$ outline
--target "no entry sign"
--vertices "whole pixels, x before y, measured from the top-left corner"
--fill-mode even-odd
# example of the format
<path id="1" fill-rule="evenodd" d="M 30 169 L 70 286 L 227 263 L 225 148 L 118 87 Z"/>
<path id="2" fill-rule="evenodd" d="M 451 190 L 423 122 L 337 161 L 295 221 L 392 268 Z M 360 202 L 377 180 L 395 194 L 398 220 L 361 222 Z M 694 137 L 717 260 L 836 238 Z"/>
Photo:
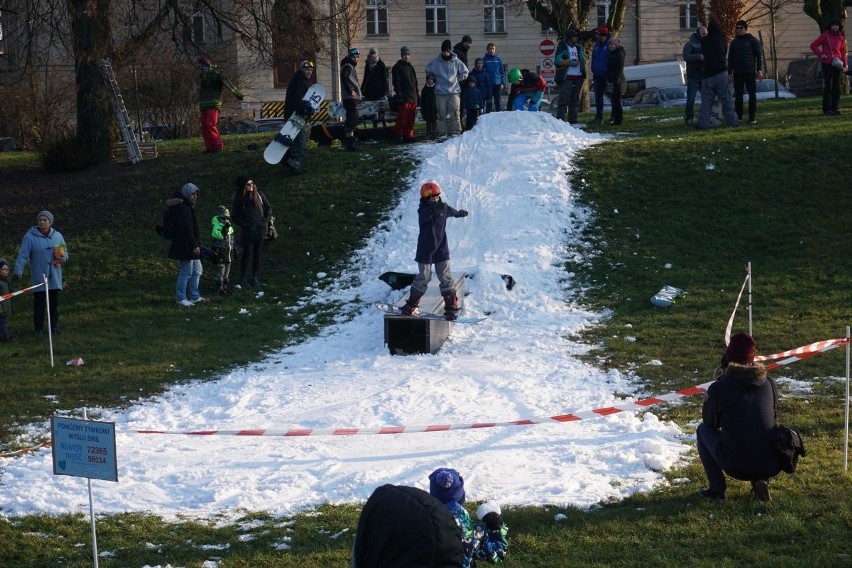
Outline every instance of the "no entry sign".
<path id="1" fill-rule="evenodd" d="M 546 56 L 550 56 L 555 52 L 556 46 L 553 40 L 545 39 L 541 41 L 539 48 L 542 55 Z"/>

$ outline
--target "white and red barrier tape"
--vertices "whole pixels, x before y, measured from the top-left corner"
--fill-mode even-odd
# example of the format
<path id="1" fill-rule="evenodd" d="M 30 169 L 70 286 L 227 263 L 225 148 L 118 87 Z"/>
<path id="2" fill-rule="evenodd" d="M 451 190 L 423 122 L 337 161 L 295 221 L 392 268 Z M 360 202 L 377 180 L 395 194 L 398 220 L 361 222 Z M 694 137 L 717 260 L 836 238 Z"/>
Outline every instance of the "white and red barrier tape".
<path id="1" fill-rule="evenodd" d="M 0 295 L 0 302 L 11 299 L 15 296 L 19 295 L 34 289 L 45 285 L 43 282 L 8 294 Z"/>
<path id="2" fill-rule="evenodd" d="M 296 437 L 321 436 L 342 436 L 442 432 L 454 430 L 475 429 L 509 426 L 524 426 L 548 423 L 562 423 L 578 421 L 625 412 L 642 410 L 655 405 L 667 402 L 674 402 L 686 397 L 705 393 L 712 381 L 658 396 L 638 400 L 621 405 L 599 408 L 591 410 L 545 417 L 536 417 L 504 422 L 479 422 L 475 423 L 396 426 L 389 425 L 376 428 L 336 428 L 318 429 L 308 428 L 179 431 L 155 430 L 135 430 L 128 433 L 147 434 L 202 436 L 239 436 Z M 849 343 L 849 338 L 841 338 L 816 342 L 809 345 L 775 354 L 755 357 L 760 361 L 784 358 L 766 367 L 775 368 L 817 355 Z M 10 457 L 49 446 L 51 442 L 47 441 L 35 446 L 6 453 L 0 453 L 0 458 Z"/>

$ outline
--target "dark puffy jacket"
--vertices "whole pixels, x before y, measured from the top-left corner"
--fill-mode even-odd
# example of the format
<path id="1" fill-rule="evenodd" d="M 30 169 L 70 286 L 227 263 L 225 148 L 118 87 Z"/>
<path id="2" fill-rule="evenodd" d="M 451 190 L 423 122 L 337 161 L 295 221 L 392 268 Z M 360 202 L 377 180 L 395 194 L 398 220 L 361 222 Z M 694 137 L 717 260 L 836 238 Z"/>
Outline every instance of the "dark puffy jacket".
<path id="1" fill-rule="evenodd" d="M 433 203 L 427 198 L 421 198 L 418 210 L 419 222 L 420 227 L 417 246 L 415 261 L 419 263 L 430 264 L 449 260 L 450 256 L 446 231 L 446 225 L 448 217 L 460 217 L 458 211 L 441 201 Z"/>
<path id="2" fill-rule="evenodd" d="M 711 20 L 708 25 L 708 32 L 706 36 L 700 39 L 702 53 L 704 57 L 703 72 L 703 77 L 711 77 L 727 71 L 726 53 L 727 55 L 727 43 L 724 35 L 718 22 Z"/>
<path id="3" fill-rule="evenodd" d="M 310 87 L 308 79 L 302 71 L 297 71 L 291 79 L 286 91 L 284 110 L 284 119 L 288 120 L 295 112 L 301 108 L 303 98 Z"/>
<path id="4" fill-rule="evenodd" d="M 394 92 L 398 95 L 402 96 L 405 102 L 416 103 L 418 98 L 418 83 L 415 69 L 412 64 L 401 59 L 392 67 L 392 77 Z"/>
<path id="5" fill-rule="evenodd" d="M 424 86 L 421 92 L 420 97 L 421 116 L 425 122 L 435 122 L 437 119 L 437 113 L 435 87 Z"/>
<path id="6" fill-rule="evenodd" d="M 454 518 L 445 505 L 422 489 L 387 484 L 377 488 L 366 502 L 359 519 L 351 564 L 351 568 L 459 568 L 462 564 L 462 545 L 460 531 Z"/>
<path id="7" fill-rule="evenodd" d="M 766 376 L 766 370 L 762 365 L 746 366 L 730 363 L 721 378 L 711 384 L 707 391 L 702 410 L 702 418 L 705 425 L 721 432 L 717 448 L 724 471 L 734 478 L 746 481 L 771 478 L 781 471 L 774 443 L 774 428 L 776 421 L 776 402 L 774 382 Z"/>
<path id="8" fill-rule="evenodd" d="M 626 55 L 623 47 L 621 46 L 611 50 L 610 51 L 607 61 L 607 81 L 611 83 L 616 83 L 622 80 Z"/>
<path id="9" fill-rule="evenodd" d="M 379 58 L 376 63 L 371 67 L 368 62 L 364 68 L 364 73 L 361 85 L 361 92 L 365 100 L 379 100 L 388 95 L 389 91 L 389 85 L 387 69 L 385 63 Z"/>
<path id="10" fill-rule="evenodd" d="M 755 37 L 750 34 L 734 37 L 730 45 L 728 55 L 728 72 L 731 73 L 735 72 L 739 74 L 753 74 L 760 70 L 762 65 L 762 55 L 761 44 Z"/>
<path id="11" fill-rule="evenodd" d="M 241 242 L 256 242 L 264 239 L 268 231 L 268 219 L 271 214 L 271 207 L 265 196 L 258 189 L 254 189 L 259 195 L 261 203 L 260 208 L 256 207 L 250 197 L 244 198 L 239 190 L 235 197 L 230 211 L 232 215 L 233 221 L 241 228 Z"/>
<path id="12" fill-rule="evenodd" d="M 182 261 L 198 259 L 201 255 L 194 255 L 193 250 L 201 246 L 200 233 L 194 208 L 189 203 L 178 190 L 166 203 L 171 209 L 170 214 L 175 233 L 168 252 L 168 258 Z"/>

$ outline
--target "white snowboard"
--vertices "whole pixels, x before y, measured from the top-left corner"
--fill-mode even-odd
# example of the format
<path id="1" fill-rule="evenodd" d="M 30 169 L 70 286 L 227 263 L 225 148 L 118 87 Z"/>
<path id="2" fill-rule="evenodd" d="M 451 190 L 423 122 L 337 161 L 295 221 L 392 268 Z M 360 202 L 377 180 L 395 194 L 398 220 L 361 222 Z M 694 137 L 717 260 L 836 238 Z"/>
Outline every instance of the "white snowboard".
<path id="1" fill-rule="evenodd" d="M 267 147 L 264 153 L 264 158 L 267 163 L 272 164 L 277 164 L 283 159 L 299 132 L 310 127 L 310 117 L 304 117 L 295 112 L 290 118 L 282 127 Z M 320 105 L 326 96 L 326 88 L 321 84 L 318 83 L 311 86 L 304 96 L 302 100 L 308 102 L 313 109 L 314 113 L 319 109 Z"/>

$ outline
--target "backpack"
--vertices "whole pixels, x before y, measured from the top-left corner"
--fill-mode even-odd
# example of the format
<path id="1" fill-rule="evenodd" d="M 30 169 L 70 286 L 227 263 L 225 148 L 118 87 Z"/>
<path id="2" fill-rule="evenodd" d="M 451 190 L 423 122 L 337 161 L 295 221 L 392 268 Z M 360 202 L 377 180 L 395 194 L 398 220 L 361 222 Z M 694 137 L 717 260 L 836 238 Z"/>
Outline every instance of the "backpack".
<path id="1" fill-rule="evenodd" d="M 788 427 L 778 424 L 775 428 L 775 444 L 777 449 L 779 461 L 782 471 L 793 474 L 796 470 L 799 457 L 805 457 L 807 454 L 801 437 L 798 432 Z"/>
<path id="2" fill-rule="evenodd" d="M 168 207 L 168 205 L 162 216 L 162 224 L 154 226 L 158 235 L 164 239 L 173 240 L 176 235 L 176 228 L 173 216 L 173 207 Z"/>

